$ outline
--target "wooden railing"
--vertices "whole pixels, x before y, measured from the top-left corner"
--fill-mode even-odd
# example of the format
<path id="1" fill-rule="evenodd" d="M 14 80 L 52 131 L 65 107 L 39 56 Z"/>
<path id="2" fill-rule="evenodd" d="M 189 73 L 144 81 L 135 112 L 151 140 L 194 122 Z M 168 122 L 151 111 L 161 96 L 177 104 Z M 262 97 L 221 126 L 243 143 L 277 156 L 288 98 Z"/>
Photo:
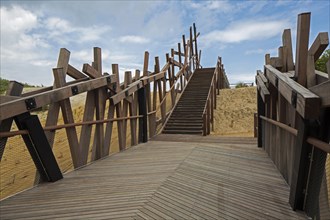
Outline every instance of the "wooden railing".
<path id="1" fill-rule="evenodd" d="M 320 33 L 310 47 L 308 45 L 310 17 L 310 12 L 298 15 L 296 60 L 294 65 L 293 60 L 290 29 L 284 30 L 282 38 L 283 46 L 279 47 L 279 57 L 271 57 L 266 53 L 266 64 L 264 68 L 264 73 L 257 71 L 256 81 L 258 90 L 258 146 L 264 148 L 276 165 L 290 187 L 290 194 L 289 201 L 293 209 L 305 210 L 306 214 L 314 219 L 326 218 L 330 215 L 329 208 L 330 198 L 323 198 L 329 195 L 328 190 L 330 186 L 329 176 L 324 173 L 329 173 L 329 168 L 325 169 L 328 154 L 330 150 L 330 67 L 327 74 L 316 71 L 314 62 L 318 59 L 327 46 L 329 42 L 327 33 Z M 327 65 L 330 66 L 330 60 Z"/>
<path id="2" fill-rule="evenodd" d="M 102 70 L 102 57 L 101 48 L 94 47 L 94 58 L 92 65 L 85 63 L 81 72 L 70 64 L 70 51 L 64 48 L 60 50 L 57 67 L 53 69 L 54 85 L 31 92 L 22 94 L 23 85 L 12 81 L 5 96 L 1 96 L 0 113 L 1 128 L 0 133 L 0 159 L 2 159 L 8 138 L 21 135 L 33 159 L 42 180 L 47 181 L 55 181 L 62 178 L 62 173 L 52 152 L 51 148 L 53 148 L 57 130 L 65 129 L 72 160 L 73 168 L 77 168 L 109 155 L 110 151 L 114 122 L 117 126 L 119 151 L 127 149 L 127 134 L 130 134 L 130 145 L 133 146 L 139 143 L 144 142 L 158 133 L 164 125 L 169 114 L 173 109 L 180 94 L 185 88 L 194 70 L 201 67 L 200 62 L 201 51 L 198 55 L 197 43 L 198 33 L 197 34 L 195 24 L 190 29 L 190 35 L 188 40 L 182 35 L 182 44 L 178 43 L 178 50 L 171 49 L 171 53 L 166 54 L 166 64 L 160 69 L 159 57 L 155 57 L 154 70 L 149 72 L 149 52 L 144 52 L 144 62 L 142 72 L 136 69 L 134 77 L 131 71 L 125 72 L 124 82 L 120 84 L 118 64 L 112 64 L 112 75 Z M 86 95 L 82 121 L 76 121 L 73 112 L 71 98 L 82 93 Z M 29 113 L 47 107 L 48 111 L 44 126 L 41 125 L 38 116 Z M 58 125 L 60 111 L 64 120 L 64 124 Z M 12 130 L 12 121 L 16 123 L 18 130 Z M 75 80 L 66 82 L 66 74 Z M 78 126 L 80 130 L 80 138 L 77 130 Z M 127 132 L 129 122 L 130 132 Z"/>
<path id="3" fill-rule="evenodd" d="M 203 135 L 205 136 L 211 133 L 211 129 L 214 130 L 214 109 L 216 109 L 217 102 L 217 98 L 216 95 L 220 93 L 220 89 L 229 88 L 229 82 L 225 72 L 224 67 L 222 63 L 221 57 L 218 57 L 216 66 L 211 82 L 205 106 L 203 112 Z M 211 127 L 212 124 L 212 129 Z"/>

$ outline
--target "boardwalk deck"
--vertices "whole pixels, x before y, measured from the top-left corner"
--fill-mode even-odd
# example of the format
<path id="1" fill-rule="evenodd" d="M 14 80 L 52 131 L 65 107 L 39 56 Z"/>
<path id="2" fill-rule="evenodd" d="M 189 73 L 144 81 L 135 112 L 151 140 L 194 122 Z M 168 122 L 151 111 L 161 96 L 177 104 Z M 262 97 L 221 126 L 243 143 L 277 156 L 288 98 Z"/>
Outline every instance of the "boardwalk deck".
<path id="1" fill-rule="evenodd" d="M 63 180 L 53 183 L 43 184 L 1 202 L 0 213 L 2 219 L 151 219 L 307 219 L 303 214 L 292 211 L 288 202 L 289 190 L 287 185 L 265 152 L 256 146 L 255 140 L 251 138 L 226 138 L 177 135 L 161 135 L 146 143 L 132 148 L 65 175 Z"/>

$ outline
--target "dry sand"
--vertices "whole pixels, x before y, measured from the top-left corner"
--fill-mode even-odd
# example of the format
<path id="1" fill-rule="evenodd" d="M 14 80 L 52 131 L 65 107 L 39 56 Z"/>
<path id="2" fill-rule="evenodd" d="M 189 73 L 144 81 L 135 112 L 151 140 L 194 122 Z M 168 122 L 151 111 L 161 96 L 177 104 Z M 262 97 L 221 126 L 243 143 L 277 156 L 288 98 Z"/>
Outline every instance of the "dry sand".
<path id="1" fill-rule="evenodd" d="M 215 124 L 214 128 L 214 132 L 211 132 L 211 135 L 230 136 L 249 137 L 253 137 L 254 133 L 254 127 L 253 129 L 254 119 L 254 113 L 257 112 L 256 95 L 256 87 L 244 87 L 246 88 L 230 89 L 226 89 L 220 90 L 220 95 L 217 96 L 217 108 L 214 112 Z"/>

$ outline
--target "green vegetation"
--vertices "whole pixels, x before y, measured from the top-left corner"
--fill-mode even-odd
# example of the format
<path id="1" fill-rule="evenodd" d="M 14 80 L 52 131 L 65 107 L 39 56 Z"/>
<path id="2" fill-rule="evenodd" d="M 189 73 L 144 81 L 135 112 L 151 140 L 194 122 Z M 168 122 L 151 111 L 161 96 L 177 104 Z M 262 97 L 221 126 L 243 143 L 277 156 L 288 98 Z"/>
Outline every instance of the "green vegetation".
<path id="1" fill-rule="evenodd" d="M 330 57 L 330 49 L 327 49 L 322 55 L 316 62 L 315 65 L 315 69 L 326 73 L 327 71 L 327 69 L 326 64 Z"/>
<path id="2" fill-rule="evenodd" d="M 6 91 L 9 85 L 9 83 L 10 81 L 6 79 L 4 79 L 0 77 L 0 94 L 4 94 Z M 25 89 L 26 88 L 32 88 L 36 87 L 36 86 L 28 84 L 29 83 L 23 83 Z"/>
<path id="3" fill-rule="evenodd" d="M 2 94 L 7 90 L 9 83 L 9 81 L 0 77 L 0 94 Z"/>
<path id="4" fill-rule="evenodd" d="M 246 83 L 240 82 L 236 84 L 235 88 L 238 88 L 249 87 Z"/>

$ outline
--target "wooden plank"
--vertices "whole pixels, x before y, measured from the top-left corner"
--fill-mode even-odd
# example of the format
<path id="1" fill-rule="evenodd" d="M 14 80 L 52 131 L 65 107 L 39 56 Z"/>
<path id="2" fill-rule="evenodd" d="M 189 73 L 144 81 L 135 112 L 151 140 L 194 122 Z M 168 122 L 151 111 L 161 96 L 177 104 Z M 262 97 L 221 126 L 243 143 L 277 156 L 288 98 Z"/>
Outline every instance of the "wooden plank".
<path id="1" fill-rule="evenodd" d="M 315 63 L 316 61 L 321 55 L 328 45 L 329 43 L 328 35 L 327 32 L 322 32 L 321 34 L 320 32 L 314 41 L 308 52 L 307 65 L 307 88 L 309 88 L 315 85 L 316 85 L 315 67 Z"/>
<path id="2" fill-rule="evenodd" d="M 310 91 L 311 91 L 321 98 L 321 103 L 322 107 L 329 107 L 330 105 L 330 82 L 329 80 L 327 81 L 317 85 L 310 88 L 309 87 Z"/>
<path id="3" fill-rule="evenodd" d="M 74 168 L 76 168 L 82 165 L 80 158 L 81 152 L 78 140 L 76 129 L 75 127 L 69 127 L 71 128 L 66 128 L 66 132 L 69 145 L 70 149 L 71 156 Z M 65 124 L 72 123 L 74 123 L 74 118 L 71 105 L 69 98 L 60 101 L 60 105 L 63 118 Z M 63 69 L 64 68 L 54 68 L 53 71 L 55 82 L 56 87 L 59 88 L 65 85 L 66 84 L 65 79 L 65 75 L 66 75 Z"/>
<path id="4" fill-rule="evenodd" d="M 147 106 L 146 99 L 147 101 L 146 94 L 146 88 L 143 87 L 138 90 L 138 95 L 139 111 L 139 115 L 143 115 L 143 117 L 141 118 L 139 118 L 139 143 L 146 143 L 148 140 L 147 122 L 148 123 L 147 117 L 148 115 Z"/>
<path id="5" fill-rule="evenodd" d="M 6 95 L 12 97 L 20 96 L 23 90 L 24 85 L 20 83 L 15 81 L 10 81 L 8 88 L 6 92 Z M 0 122 L 0 132 L 8 132 L 10 131 L 12 126 L 13 118 L 6 118 L 8 119 L 2 120 Z M 0 161 L 1 161 L 5 148 L 7 142 L 7 138 L 3 137 L 1 137 L 0 140 Z"/>
<path id="6" fill-rule="evenodd" d="M 292 45 L 291 30 L 289 29 L 285 29 L 283 32 L 282 36 L 283 52 L 283 62 L 284 60 L 283 67 L 283 71 L 285 72 L 294 70 L 293 55 L 292 49 Z"/>
<path id="7" fill-rule="evenodd" d="M 81 129 L 80 139 L 79 143 L 79 147 L 81 150 L 81 160 L 82 164 L 86 164 L 87 162 L 90 144 L 91 134 L 92 130 L 92 126 L 90 125 L 83 125 Z M 83 117 L 83 122 L 90 121 L 94 120 L 95 104 L 95 91 L 88 91 L 86 97 L 84 112 Z"/>
<path id="8" fill-rule="evenodd" d="M 266 75 L 268 79 L 274 86 L 278 88 L 279 91 L 291 105 L 296 105 L 295 107 L 297 111 L 303 118 L 308 119 L 317 118 L 319 114 L 321 101 L 319 97 L 304 87 L 300 85 L 291 79 L 286 75 L 277 70 L 273 67 L 269 65 L 265 65 Z"/>
<path id="9" fill-rule="evenodd" d="M 310 17 L 311 13 L 307 13 L 302 13 L 298 15 L 297 30 L 296 52 L 295 71 L 295 77 L 297 78 L 297 82 L 301 85 L 305 87 L 307 82 L 307 75 L 306 77 L 307 67 L 308 47 L 309 43 L 310 21 Z"/>
<path id="10" fill-rule="evenodd" d="M 92 160 L 96 160 L 108 155 L 103 155 L 103 153 L 107 151 L 105 146 L 104 145 L 104 124 L 102 123 L 96 125 L 95 129 L 94 142 L 92 152 Z M 95 119 L 98 120 L 103 120 L 105 115 L 106 93 L 106 89 L 101 87 L 97 90 L 95 100 Z M 93 50 L 94 61 L 93 62 L 93 67 L 97 72 L 95 73 L 97 78 L 101 77 L 102 75 L 102 55 L 101 48 L 97 47 L 94 47 Z"/>
<path id="11" fill-rule="evenodd" d="M 118 140 L 119 146 L 120 151 L 124 150 L 126 145 L 125 141 L 124 143 L 123 132 L 123 121 L 117 121 Z M 115 76 L 116 76 L 117 80 L 115 85 L 117 93 L 121 91 L 120 84 L 119 72 L 119 68 L 118 64 L 112 64 L 112 71 Z M 122 107 L 121 102 L 119 102 L 115 104 L 116 113 L 116 117 L 119 118 L 123 117 L 122 116 Z M 112 104 L 114 103 L 109 103 Z"/>
<path id="12" fill-rule="evenodd" d="M 178 47 L 179 55 L 178 54 L 179 59 L 179 63 L 182 64 L 182 59 L 181 55 L 182 57 L 181 49 L 181 45 L 182 44 L 178 43 Z M 183 82 L 183 77 L 181 74 L 180 79 L 180 90 L 183 91 L 183 85 L 184 87 Z M 184 57 L 184 54 L 183 55 Z"/>
<path id="13" fill-rule="evenodd" d="M 26 97 L 13 101 L 6 103 L 0 105 L 0 121 L 28 111 L 24 102 L 30 98 L 34 98 L 36 103 L 36 107 L 34 108 L 39 108 L 48 104 L 57 102 L 72 96 L 72 86 L 76 86 L 78 90 L 78 94 L 88 91 L 103 87 L 107 85 L 107 78 L 116 79 L 112 75 L 108 76 L 105 76 L 95 79 L 89 81 L 72 84 L 72 85 L 59 88 L 32 96 Z"/>
<path id="14" fill-rule="evenodd" d="M 81 72 L 69 64 L 67 70 L 67 74 L 70 76 L 75 79 L 82 79 L 87 78 L 86 75 L 85 75 Z"/>
<path id="15" fill-rule="evenodd" d="M 265 57 L 265 65 L 270 65 L 271 63 L 270 58 L 270 54 L 266 54 Z"/>
<path id="16" fill-rule="evenodd" d="M 46 121 L 45 126 L 53 126 L 57 124 L 59 113 L 60 108 L 60 104 L 56 101 L 55 100 L 51 100 L 50 102 L 44 104 L 40 104 L 40 108 L 41 107 L 47 104 L 50 104 L 49 107 Z M 61 48 L 59 54 L 57 65 L 57 68 L 63 68 L 64 73 L 67 73 L 69 63 L 70 55 L 70 51 L 64 48 Z M 52 149 L 53 145 L 55 136 L 55 131 L 49 131 L 45 132 L 46 136 L 51 147 Z M 54 89 L 58 88 L 55 82 L 54 81 L 53 90 L 54 92 Z"/>
<path id="17" fill-rule="evenodd" d="M 193 23 L 194 39 L 195 45 L 194 50 L 195 48 L 196 63 L 196 69 L 198 69 L 200 64 L 199 61 L 198 51 L 197 44 L 197 34 L 196 27 L 195 23 Z"/>
<path id="18" fill-rule="evenodd" d="M 268 89 L 264 83 L 264 82 L 261 77 L 261 75 L 257 75 L 256 77 L 257 87 L 263 101 L 264 102 L 268 102 L 269 100 L 270 94 Z"/>
<path id="19" fill-rule="evenodd" d="M 308 168 L 310 162 L 308 156 L 311 151 L 311 147 L 306 141 L 308 133 L 309 125 L 308 120 L 304 120 L 302 117 L 298 116 L 296 119 L 298 133 L 297 135 L 297 139 L 295 147 L 294 158 L 294 163 L 292 175 L 292 182 L 290 188 L 290 193 L 289 202 L 293 210 L 303 210 L 304 206 L 304 190 L 306 186 L 307 182 L 307 177 L 308 173 L 305 171 L 309 169 Z"/>
<path id="20" fill-rule="evenodd" d="M 125 90 L 132 81 L 132 75 L 131 71 L 126 71 L 124 77 L 124 88 Z M 122 113 L 123 111 L 122 117 L 127 117 L 128 111 L 128 110 L 130 103 L 128 101 L 124 100 L 123 101 L 123 108 Z M 126 144 L 127 128 L 127 120 L 124 120 L 123 123 L 123 132 L 124 130 L 123 136 L 124 140 L 123 140 Z"/>
<path id="21" fill-rule="evenodd" d="M 138 144 L 137 127 L 137 123 L 138 123 L 137 119 L 133 119 L 132 121 L 132 125 L 134 132 L 133 130 L 132 136 L 132 140 L 133 146 L 137 145 Z M 133 107 L 132 111 L 133 110 L 132 114 L 133 116 L 137 116 L 137 111 L 139 103 L 138 102 L 138 94 L 137 90 L 134 94 L 133 102 L 132 107 Z M 137 70 L 135 72 L 135 79 L 139 79 L 140 77 L 140 72 L 141 71 Z"/>
<path id="22" fill-rule="evenodd" d="M 329 41 L 328 32 L 319 32 L 317 36 L 310 48 L 309 47 L 308 53 L 314 56 L 314 62 L 316 62 L 322 54 L 329 44 Z"/>
<path id="23" fill-rule="evenodd" d="M 192 28 L 190 25 L 190 33 L 189 31 L 190 35 L 190 39 L 189 44 L 190 51 L 189 55 L 190 53 L 189 59 L 191 63 L 191 59 L 192 61 L 192 67 L 194 71 L 196 69 L 195 64 L 195 60 L 191 58 L 195 57 L 194 56 L 193 40 L 193 37 Z"/>

